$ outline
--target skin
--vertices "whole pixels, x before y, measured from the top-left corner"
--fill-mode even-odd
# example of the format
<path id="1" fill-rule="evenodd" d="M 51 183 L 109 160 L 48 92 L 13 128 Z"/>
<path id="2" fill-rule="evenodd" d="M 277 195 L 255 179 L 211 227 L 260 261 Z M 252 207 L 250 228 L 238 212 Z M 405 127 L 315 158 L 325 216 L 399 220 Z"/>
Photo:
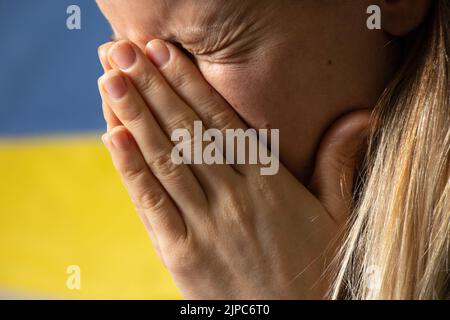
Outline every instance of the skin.
<path id="1" fill-rule="evenodd" d="M 172 275 L 183 296 L 188 299 L 279 299 L 324 298 L 330 286 L 329 278 L 324 276 L 336 249 L 351 206 L 351 190 L 359 148 L 370 120 L 369 111 L 358 111 L 339 117 L 350 110 L 372 107 L 391 72 L 399 54 L 396 42 L 386 45 L 390 38 L 385 32 L 368 32 L 365 26 L 365 11 L 370 2 L 330 1 L 214 1 L 98 0 L 99 5 L 113 25 L 117 37 L 125 40 L 106 44 L 98 50 L 105 73 L 98 81 L 108 128 L 103 140 L 163 263 Z M 277 176 L 261 176 L 259 165 L 175 165 L 169 160 L 173 144 L 169 138 L 175 128 L 191 129 L 195 120 L 202 120 L 205 128 L 279 128 L 281 135 L 280 155 L 283 163 Z M 394 19 L 406 0 L 391 2 L 386 21 L 400 34 L 415 27 L 414 19 Z M 192 53 L 193 62 L 173 44 L 153 38 L 179 42 Z"/>
<path id="2" fill-rule="evenodd" d="M 178 42 L 191 53 L 204 77 L 230 104 L 251 128 L 280 128 L 280 158 L 287 168 L 303 182 L 307 183 L 312 172 L 315 153 L 325 130 L 340 116 L 352 110 L 372 108 L 395 68 L 399 54 L 399 47 L 394 43 L 386 45 L 392 38 L 385 32 L 368 30 L 366 26 L 366 9 L 374 1 L 328 1 L 306 0 L 297 1 L 285 0 L 280 1 L 264 0 L 236 1 L 184 0 L 179 1 L 143 0 L 128 1 L 124 0 L 99 0 L 98 4 L 111 23 L 118 38 L 131 40 L 142 49 L 149 40 L 156 38 Z"/>
<path id="3" fill-rule="evenodd" d="M 339 183 L 342 174 L 346 177 L 345 181 L 352 181 L 358 147 L 369 118 L 365 111 L 338 122 L 325 138 L 315 180 L 319 181 L 316 196 L 307 190 L 283 165 L 275 176 L 261 176 L 259 165 L 175 165 L 171 160 L 172 142 L 168 139 L 174 129 L 182 127 L 192 131 L 194 121 L 201 120 L 207 128 L 235 129 L 247 127 L 225 100 L 211 88 L 189 59 L 174 46 L 155 39 L 146 49 L 146 55 L 136 46 L 126 40 L 110 45 L 104 64 L 108 70 L 99 80 L 99 89 L 107 109 L 111 110 L 120 124 L 109 124 L 109 131 L 103 136 L 103 140 L 143 222 L 163 262 L 172 275 L 183 296 L 188 299 L 284 299 L 323 298 L 330 283 L 321 277 L 331 260 L 340 229 L 347 215 L 348 201 L 341 196 L 350 194 L 351 182 L 343 191 Z M 148 48 L 156 47 L 155 42 L 169 49 L 170 60 L 159 66 L 161 59 Z M 136 55 L 131 66 L 123 67 L 125 52 L 131 48 Z"/>

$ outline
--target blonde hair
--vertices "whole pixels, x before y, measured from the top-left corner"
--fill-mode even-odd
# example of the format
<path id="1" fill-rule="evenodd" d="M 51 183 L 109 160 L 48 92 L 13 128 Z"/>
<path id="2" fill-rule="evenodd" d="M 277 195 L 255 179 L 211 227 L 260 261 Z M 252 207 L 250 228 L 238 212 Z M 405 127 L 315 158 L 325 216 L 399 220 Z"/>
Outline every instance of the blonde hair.
<path id="1" fill-rule="evenodd" d="M 331 294 L 332 298 L 363 299 L 431 299 L 448 298 L 449 283 L 450 181 L 450 64 L 448 55 L 450 48 L 450 4 L 448 0 L 439 0 L 434 3 L 427 19 L 419 29 L 405 41 L 405 62 L 396 76 L 385 91 L 374 111 L 374 123 L 369 142 L 369 151 L 366 159 L 363 177 L 355 192 L 356 202 L 346 238 L 338 256 L 339 267 Z"/>

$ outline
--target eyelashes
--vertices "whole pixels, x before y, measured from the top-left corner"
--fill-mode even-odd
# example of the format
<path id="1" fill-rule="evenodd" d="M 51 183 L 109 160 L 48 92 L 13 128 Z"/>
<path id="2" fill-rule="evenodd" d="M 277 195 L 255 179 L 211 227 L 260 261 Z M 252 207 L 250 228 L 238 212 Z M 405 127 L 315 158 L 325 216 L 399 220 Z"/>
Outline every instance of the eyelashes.
<path id="1" fill-rule="evenodd" d="M 194 54 L 187 49 L 182 45 L 182 43 L 176 41 L 172 41 L 170 42 L 174 45 L 186 55 L 192 62 L 196 63 L 197 61 L 197 60 Z"/>

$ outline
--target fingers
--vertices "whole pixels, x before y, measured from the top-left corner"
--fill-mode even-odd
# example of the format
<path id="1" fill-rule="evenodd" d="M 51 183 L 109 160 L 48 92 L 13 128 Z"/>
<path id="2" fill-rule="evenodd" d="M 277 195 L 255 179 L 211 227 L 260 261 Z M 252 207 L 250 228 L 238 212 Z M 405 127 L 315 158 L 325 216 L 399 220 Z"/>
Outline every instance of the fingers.
<path id="1" fill-rule="evenodd" d="M 107 126 L 107 130 L 108 132 L 113 128 L 122 124 L 112 111 L 110 107 L 103 101 L 102 103 L 102 107 L 103 113 Z M 98 49 L 98 53 L 99 59 L 103 68 L 105 72 L 112 69 L 108 61 L 107 56 L 108 51 L 113 44 L 113 42 L 108 42 L 108 43 L 101 45 Z"/>
<path id="2" fill-rule="evenodd" d="M 151 225 L 147 216 L 147 213 L 142 212 L 142 210 L 138 210 L 135 208 L 138 214 L 141 221 L 144 225 L 150 237 L 156 251 L 162 260 L 162 257 L 160 247 L 158 241 Z M 110 152 L 111 156 L 115 158 L 115 154 L 111 140 L 111 135 L 110 133 L 116 130 L 116 128 L 114 128 L 110 132 L 106 133 L 102 136 L 102 140 L 104 145 L 109 152 Z M 130 188 L 126 188 L 131 198 L 131 192 L 134 190 Z M 133 204 L 134 203 L 138 202 L 135 200 L 133 200 Z M 122 128 L 119 128 L 118 130 L 122 131 Z M 118 168 L 116 165 L 116 169 Z M 132 137 L 129 138 L 132 139 Z M 114 160 L 113 163 L 115 163 Z"/>
<path id="3" fill-rule="evenodd" d="M 143 54 L 140 50 L 128 41 L 118 41 L 109 51 L 108 55 L 110 64 L 127 75 L 150 109 L 161 126 L 166 132 L 169 137 L 176 128 L 193 126 L 194 120 L 199 120 L 195 113 L 187 106 L 167 84 L 165 80 L 154 66 Z"/>
<path id="4" fill-rule="evenodd" d="M 158 179 L 179 208 L 187 213 L 186 219 L 189 219 L 199 211 L 198 208 L 204 206 L 206 199 L 203 191 L 198 182 L 187 165 L 178 165 L 172 162 L 171 156 L 173 145 L 167 138 L 150 112 L 147 106 L 139 94 L 129 80 L 123 76 L 121 72 L 116 70 L 111 70 L 99 79 L 99 90 L 104 101 L 111 107 L 113 111 L 132 135 L 140 149 L 144 159 L 156 178 Z"/>
<path id="5" fill-rule="evenodd" d="M 352 201 L 355 173 L 361 157 L 361 153 L 370 123 L 371 113 L 367 110 L 361 110 L 350 113 L 344 116 L 334 123 L 325 135 L 320 145 L 316 161 L 316 166 L 310 184 L 310 189 L 318 198 L 326 209 L 337 222 L 345 222 L 352 209 Z"/>
<path id="6" fill-rule="evenodd" d="M 157 66 L 160 72 L 171 87 L 187 104 L 203 122 L 206 128 L 211 128 L 218 129 L 224 135 L 227 129 L 247 129 L 246 125 L 238 116 L 232 108 L 206 81 L 198 69 L 188 57 L 175 46 L 161 40 L 157 39 L 148 43 L 146 47 L 146 54 L 151 61 Z M 259 166 L 253 165 L 235 165 L 231 166 L 241 173 L 247 173 L 253 171 L 259 170 Z M 236 150 L 234 150 L 233 163 L 236 163 Z"/>
<path id="7" fill-rule="evenodd" d="M 224 99 L 207 83 L 198 69 L 187 56 L 183 53 L 174 45 L 158 40 L 153 40 L 146 45 L 146 53 L 151 60 L 158 66 L 161 73 L 170 85 L 187 104 L 195 111 L 205 124 L 206 128 L 216 128 L 222 131 L 226 129 L 235 129 L 239 128 L 246 129 L 245 125 Z M 168 54 L 169 60 L 165 62 L 163 56 Z M 168 50 L 168 53 L 164 52 Z"/>
<path id="8" fill-rule="evenodd" d="M 99 46 L 98 51 L 98 53 L 99 59 L 103 68 L 105 72 L 112 69 L 109 63 L 107 55 L 109 50 L 114 43 L 115 42 L 109 42 Z"/>
<path id="9" fill-rule="evenodd" d="M 115 167 L 119 173 L 131 197 L 136 208 L 144 222 L 148 226 L 148 230 L 157 249 L 161 246 L 163 250 L 170 247 L 170 243 L 181 237 L 186 237 L 186 228 L 180 213 L 169 196 L 159 183 L 151 173 L 135 142 L 123 126 L 117 126 L 104 136 L 104 142 L 111 155 Z"/>
<path id="10" fill-rule="evenodd" d="M 106 121 L 107 127 L 107 132 L 111 131 L 111 130 L 117 126 L 122 125 L 122 124 L 118 118 L 115 115 L 111 108 L 106 102 L 102 101 L 102 109 L 105 121 Z"/>
<path id="11" fill-rule="evenodd" d="M 122 72 L 127 75 L 138 91 L 165 133 L 167 137 L 170 137 L 176 129 L 187 129 L 191 137 L 195 137 L 194 130 L 194 122 L 200 120 L 197 115 L 173 90 L 158 70 L 148 59 L 139 48 L 127 41 L 120 41 L 110 48 L 108 55 L 110 64 Z M 190 167 L 201 182 L 205 189 L 212 190 L 218 179 L 228 179 L 230 175 L 233 171 L 228 166 L 218 165 L 205 165 L 198 163 Z M 161 55 L 158 63 L 162 64 L 164 60 L 170 59 L 170 57 Z M 121 116 L 116 114 L 120 120 L 124 121 Z M 139 140 L 136 136 L 136 139 L 139 145 Z"/>

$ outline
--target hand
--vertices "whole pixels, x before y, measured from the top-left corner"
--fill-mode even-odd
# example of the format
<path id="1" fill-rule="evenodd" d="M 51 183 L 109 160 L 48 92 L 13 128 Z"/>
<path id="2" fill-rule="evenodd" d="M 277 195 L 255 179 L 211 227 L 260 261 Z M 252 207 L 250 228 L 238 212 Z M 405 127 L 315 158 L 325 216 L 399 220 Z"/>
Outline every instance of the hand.
<path id="1" fill-rule="evenodd" d="M 282 166 L 275 176 L 261 176 L 259 165 L 176 165 L 170 160 L 173 144 L 169 138 L 174 129 L 187 128 L 191 131 L 195 120 L 201 120 L 206 128 L 230 129 L 247 128 L 230 106 L 204 79 L 193 63 L 171 44 L 155 39 L 147 45 L 145 53 L 127 41 L 107 44 L 100 48 L 100 56 L 106 72 L 98 81 L 109 131 L 103 137 L 105 144 L 162 261 L 173 277 L 185 299 L 277 299 L 324 298 L 330 285 L 328 278 L 323 276 L 339 243 L 340 231 L 348 217 L 357 151 L 369 120 L 368 112 L 357 112 L 338 121 L 325 136 L 318 153 L 315 172 L 309 190 L 298 181 Z"/>

